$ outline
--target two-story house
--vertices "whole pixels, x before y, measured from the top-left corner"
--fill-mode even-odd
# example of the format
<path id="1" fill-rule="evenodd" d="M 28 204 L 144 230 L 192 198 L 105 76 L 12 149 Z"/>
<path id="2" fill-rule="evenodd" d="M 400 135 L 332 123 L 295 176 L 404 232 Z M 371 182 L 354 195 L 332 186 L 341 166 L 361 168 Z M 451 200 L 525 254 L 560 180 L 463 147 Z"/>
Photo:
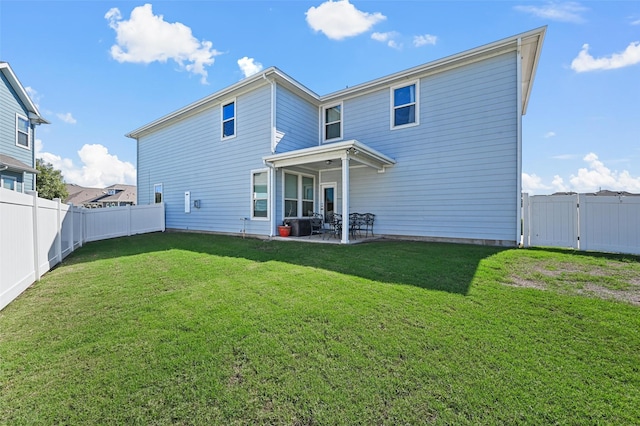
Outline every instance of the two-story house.
<path id="1" fill-rule="evenodd" d="M 138 157 L 137 170 L 138 204 L 165 202 L 167 228 L 233 233 L 243 230 L 255 236 L 275 236 L 277 225 L 290 218 L 303 218 L 314 212 L 336 212 L 347 218 L 350 212 L 374 213 L 376 235 L 403 238 L 468 242 L 514 246 L 520 241 L 522 116 L 525 114 L 546 29 L 539 28 L 320 97 L 274 66 L 141 127 L 126 135 L 137 140 Z M 348 243 L 351 237 L 346 226 L 341 230 L 341 242 Z"/>
<path id="2" fill-rule="evenodd" d="M 0 77 L 2 81 L 0 88 L 0 187 L 21 192 L 30 191 L 35 191 L 36 187 L 35 149 L 34 144 L 36 126 L 47 122 L 41 115 L 8 63 L 0 61 Z"/>

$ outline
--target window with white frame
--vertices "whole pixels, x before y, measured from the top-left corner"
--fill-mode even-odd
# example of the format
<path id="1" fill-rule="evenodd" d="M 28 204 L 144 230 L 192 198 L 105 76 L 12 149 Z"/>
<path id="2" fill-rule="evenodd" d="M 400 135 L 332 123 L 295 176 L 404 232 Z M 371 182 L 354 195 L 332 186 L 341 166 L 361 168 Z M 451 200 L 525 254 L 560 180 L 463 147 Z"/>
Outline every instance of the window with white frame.
<path id="1" fill-rule="evenodd" d="M 324 141 L 330 140 L 339 139 L 342 137 L 342 104 L 338 104 L 333 106 L 324 108 Z"/>
<path id="2" fill-rule="evenodd" d="M 222 105 L 222 121 L 221 125 L 222 129 L 222 139 L 226 139 L 230 138 L 235 137 L 236 133 L 236 115 L 235 100 L 228 103 Z"/>
<path id="3" fill-rule="evenodd" d="M 17 189 L 18 191 L 17 179 L 14 177 L 3 175 L 1 177 L 0 175 L 1 184 L 2 188 L 3 188 L 16 191 Z"/>
<path id="4" fill-rule="evenodd" d="M 16 145 L 26 148 L 30 148 L 30 128 L 29 121 L 27 118 L 17 114 L 16 117 Z"/>
<path id="5" fill-rule="evenodd" d="M 289 173 L 284 173 L 284 217 L 306 217 L 311 215 L 314 211 L 314 195 L 315 181 L 314 177 Z"/>
<path id="6" fill-rule="evenodd" d="M 154 203 L 162 203 L 163 201 L 163 184 L 155 184 L 154 187 Z"/>
<path id="7" fill-rule="evenodd" d="M 268 207 L 269 185 L 268 170 L 252 171 L 252 218 L 268 218 Z"/>
<path id="8" fill-rule="evenodd" d="M 391 88 L 391 102 L 392 106 L 391 129 L 408 126 L 417 125 L 419 116 L 418 111 L 419 106 L 417 93 L 418 91 L 418 81 L 411 84 L 402 86 L 396 86 Z"/>

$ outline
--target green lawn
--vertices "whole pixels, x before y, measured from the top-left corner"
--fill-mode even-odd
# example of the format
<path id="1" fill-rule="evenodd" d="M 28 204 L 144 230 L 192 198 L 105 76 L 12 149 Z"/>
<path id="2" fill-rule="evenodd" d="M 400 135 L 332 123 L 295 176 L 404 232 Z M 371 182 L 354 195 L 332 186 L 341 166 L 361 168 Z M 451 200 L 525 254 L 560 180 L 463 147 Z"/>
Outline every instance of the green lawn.
<path id="1" fill-rule="evenodd" d="M 0 312 L 0 424 L 157 424 L 289 424 L 293 425 L 420 424 L 576 424 L 640 425 L 640 261 L 637 257 L 536 249 L 522 250 L 464 245 L 390 241 L 347 246 L 268 241 L 188 233 L 164 233 L 88 243 Z"/>

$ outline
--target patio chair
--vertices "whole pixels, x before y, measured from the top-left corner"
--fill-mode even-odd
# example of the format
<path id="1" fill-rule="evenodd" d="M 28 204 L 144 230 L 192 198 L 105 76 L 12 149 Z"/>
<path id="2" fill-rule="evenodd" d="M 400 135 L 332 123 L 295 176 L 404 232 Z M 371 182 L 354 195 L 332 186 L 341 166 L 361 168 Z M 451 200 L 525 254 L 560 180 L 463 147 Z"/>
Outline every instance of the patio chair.
<path id="1" fill-rule="evenodd" d="M 362 230 L 365 229 L 365 215 L 358 213 L 351 213 L 349 216 L 349 220 L 350 232 L 353 237 L 362 236 Z"/>
<path id="2" fill-rule="evenodd" d="M 373 229 L 374 222 L 375 218 L 375 214 L 369 213 L 365 213 L 364 215 L 364 219 L 365 237 L 367 237 L 370 231 L 372 237 L 374 236 Z"/>
<path id="3" fill-rule="evenodd" d="M 322 215 L 318 213 L 309 212 L 310 222 L 311 234 L 310 232 L 309 239 L 314 235 L 319 235 L 323 234 L 324 230 L 324 223 Z"/>
<path id="4" fill-rule="evenodd" d="M 342 215 L 334 213 L 329 213 L 327 223 L 329 226 L 328 232 L 327 234 L 336 238 L 341 238 L 342 230 Z"/>

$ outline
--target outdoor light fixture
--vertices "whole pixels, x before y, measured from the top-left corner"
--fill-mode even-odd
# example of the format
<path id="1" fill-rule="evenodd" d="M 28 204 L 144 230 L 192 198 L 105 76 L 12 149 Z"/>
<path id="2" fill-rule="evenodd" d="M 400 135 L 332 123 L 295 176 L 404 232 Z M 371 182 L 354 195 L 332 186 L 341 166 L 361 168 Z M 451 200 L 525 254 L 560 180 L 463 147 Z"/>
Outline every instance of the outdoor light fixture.
<path id="1" fill-rule="evenodd" d="M 332 164 L 332 160 L 330 159 L 328 160 L 326 160 L 325 163 L 326 165 L 330 165 Z"/>

